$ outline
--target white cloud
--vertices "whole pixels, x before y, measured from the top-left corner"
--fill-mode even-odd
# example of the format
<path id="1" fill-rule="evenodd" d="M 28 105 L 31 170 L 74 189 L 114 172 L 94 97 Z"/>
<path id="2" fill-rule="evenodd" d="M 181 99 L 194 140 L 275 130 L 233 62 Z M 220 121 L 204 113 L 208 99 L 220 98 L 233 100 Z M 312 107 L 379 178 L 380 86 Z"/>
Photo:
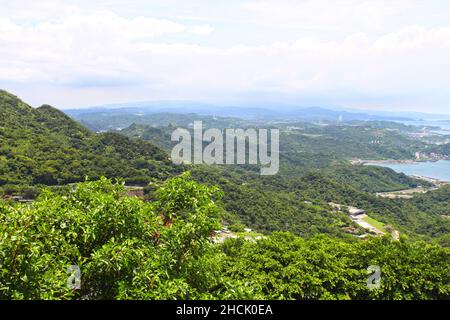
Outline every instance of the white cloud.
<path id="1" fill-rule="evenodd" d="M 442 97 L 441 104 L 450 103 L 448 84 L 450 80 L 450 26 L 431 26 L 407 25 L 397 28 L 385 26 L 395 24 L 393 17 L 398 15 L 401 9 L 416 6 L 418 2 L 399 0 L 395 2 L 369 0 L 365 1 L 354 0 L 338 1 L 342 6 L 324 6 L 324 0 L 310 1 L 269 1 L 245 3 L 242 7 L 253 16 L 270 24 L 318 27 L 322 30 L 348 30 L 339 37 L 323 37 L 321 33 L 299 33 L 296 40 L 277 41 L 268 38 L 265 45 L 236 44 L 229 46 L 218 46 L 202 43 L 204 38 L 195 35 L 216 35 L 216 25 L 188 25 L 175 21 L 145 16 L 126 17 L 109 10 L 87 10 L 71 5 L 61 5 L 60 11 L 51 9 L 48 0 L 44 11 L 34 13 L 10 8 L 0 14 L 0 84 L 20 84 L 23 88 L 36 86 L 57 87 L 60 92 L 74 90 L 81 95 L 87 92 L 95 96 L 92 101 L 108 103 L 118 98 L 123 100 L 187 98 L 191 99 L 229 95 L 239 95 L 248 92 L 263 92 L 312 97 L 327 97 L 335 103 L 347 104 L 352 102 L 351 96 L 383 97 L 401 96 L 404 104 L 413 103 L 420 94 L 423 99 L 436 93 Z M 65 105 L 74 105 L 74 100 L 68 101 L 63 94 L 56 102 Z M 76 101 L 87 103 L 84 96 Z M 232 36 L 237 36 L 240 31 L 236 29 Z"/>
<path id="2" fill-rule="evenodd" d="M 79 79 L 88 78 L 93 80 L 97 77 L 104 79 L 108 77 L 120 77 L 124 74 L 134 74 L 140 79 L 138 70 L 142 68 L 141 63 L 145 63 L 145 58 L 141 61 L 135 61 L 133 55 L 139 55 L 142 50 L 147 50 L 156 53 L 165 45 L 152 44 L 158 37 L 168 34 L 179 34 L 187 32 L 205 35 L 213 30 L 209 27 L 204 25 L 198 26 L 187 26 L 164 19 L 156 19 L 144 17 L 124 18 L 112 12 L 105 11 L 89 13 L 78 10 L 76 14 L 72 14 L 48 21 L 41 21 L 30 24 L 17 23 L 8 18 L 0 18 L 0 70 L 0 80 L 10 81 L 52 82 L 71 83 Z"/>
<path id="3" fill-rule="evenodd" d="M 327 0 L 262 0 L 258 1 L 249 1 L 242 4 L 242 7 L 251 14 L 256 19 L 278 27 L 302 27 L 306 29 L 317 30 L 329 30 L 374 31 L 386 30 L 403 21 L 405 13 L 421 9 L 423 5 L 420 1 L 414 0 L 335 0 L 331 1 Z"/>
<path id="4" fill-rule="evenodd" d="M 210 25 L 200 25 L 198 26 L 194 26 L 190 28 L 190 31 L 195 34 L 200 35 L 207 35 L 211 34 L 214 30 Z"/>

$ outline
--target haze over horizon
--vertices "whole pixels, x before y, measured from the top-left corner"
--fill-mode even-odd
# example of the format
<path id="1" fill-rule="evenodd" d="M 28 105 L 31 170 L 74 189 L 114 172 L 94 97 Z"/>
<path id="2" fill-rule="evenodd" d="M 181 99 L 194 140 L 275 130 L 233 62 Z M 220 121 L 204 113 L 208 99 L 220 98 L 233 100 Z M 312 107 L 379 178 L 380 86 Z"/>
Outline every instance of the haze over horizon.
<path id="1" fill-rule="evenodd" d="M 316 1 L 233 0 L 222 3 L 200 0 L 186 2 L 180 0 L 158 1 L 91 1 L 21 0 L 12 2 L 0 0 L 0 88 L 8 90 L 34 105 L 50 104 L 62 109 L 138 101 L 187 100 L 223 105 L 263 106 L 267 105 L 336 106 L 357 109 L 398 112 L 406 111 L 439 114 L 450 114 L 450 2 L 442 0 L 356 0 Z"/>
<path id="2" fill-rule="evenodd" d="M 398 117 L 424 120 L 428 114 L 431 119 L 437 120 L 439 116 L 443 120 L 450 120 L 450 111 L 445 111 L 440 113 L 428 112 L 426 110 L 422 112 L 404 111 L 396 111 L 382 110 L 378 108 L 360 108 L 356 107 L 352 108 L 342 106 L 322 105 L 318 106 L 314 105 L 294 105 L 287 104 L 283 105 L 269 104 L 248 104 L 230 105 L 211 103 L 204 101 L 182 100 L 155 100 L 151 101 L 133 101 L 118 103 L 103 104 L 88 106 L 58 108 L 64 111 L 75 112 L 85 110 L 111 110 L 115 109 L 120 110 L 153 110 L 156 112 L 170 112 L 171 109 L 176 110 L 175 113 L 180 112 L 182 107 L 184 109 L 183 113 L 199 113 L 201 110 L 207 112 L 201 114 L 213 114 L 215 109 L 219 110 L 231 108 L 234 110 L 242 108 L 243 111 L 251 110 L 253 114 L 256 110 L 269 111 L 292 112 L 296 110 L 320 109 L 324 111 L 339 112 L 355 114 L 359 113 L 370 115 L 383 115 L 387 117 L 391 116 L 393 118 Z"/>

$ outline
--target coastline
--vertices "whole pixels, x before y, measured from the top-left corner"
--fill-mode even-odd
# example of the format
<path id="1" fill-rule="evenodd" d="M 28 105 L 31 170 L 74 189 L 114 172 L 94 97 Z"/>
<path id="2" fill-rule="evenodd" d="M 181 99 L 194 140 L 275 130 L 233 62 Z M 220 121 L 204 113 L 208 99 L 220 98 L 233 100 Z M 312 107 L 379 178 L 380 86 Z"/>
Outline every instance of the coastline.
<path id="1" fill-rule="evenodd" d="M 419 175 L 408 175 L 409 177 L 417 179 L 422 180 L 433 183 L 437 185 L 443 185 L 450 184 L 450 181 L 443 180 L 441 179 L 435 178 Z"/>
<path id="2" fill-rule="evenodd" d="M 426 163 L 436 163 L 440 161 L 447 161 L 450 165 L 450 160 L 446 159 L 435 160 L 419 161 L 410 159 L 402 160 L 386 159 L 388 160 L 364 160 L 359 159 L 355 160 L 350 160 L 351 165 L 381 165 L 379 166 L 387 165 L 418 165 Z M 438 186 L 450 184 L 450 179 L 446 178 L 445 179 L 441 178 L 431 177 L 426 175 L 420 174 L 414 174 L 410 173 L 406 175 L 412 178 L 430 182 Z M 395 169 L 391 168 L 395 171 Z M 390 167 L 386 166 L 384 167 Z"/>
<path id="3" fill-rule="evenodd" d="M 421 161 L 417 161 L 409 159 L 403 160 L 387 159 L 389 160 L 359 160 L 361 165 L 380 164 L 413 164 L 417 162 L 418 163 L 423 162 Z"/>
<path id="4" fill-rule="evenodd" d="M 441 161 L 450 161 L 450 159 L 442 158 L 444 159 L 438 159 L 420 160 L 404 159 L 398 160 L 394 159 L 378 160 L 364 160 L 360 159 L 354 160 L 350 160 L 350 162 L 353 166 L 358 164 L 362 165 L 381 164 L 412 164 L 431 163 L 435 163 Z"/>

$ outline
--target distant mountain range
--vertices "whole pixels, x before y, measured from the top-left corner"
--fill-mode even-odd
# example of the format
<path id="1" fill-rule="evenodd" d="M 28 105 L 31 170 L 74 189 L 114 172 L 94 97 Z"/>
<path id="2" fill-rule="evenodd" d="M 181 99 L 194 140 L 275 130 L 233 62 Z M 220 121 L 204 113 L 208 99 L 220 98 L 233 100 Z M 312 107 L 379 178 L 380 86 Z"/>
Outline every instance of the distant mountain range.
<path id="1" fill-rule="evenodd" d="M 80 121 L 85 120 L 94 114 L 98 115 L 111 116 L 137 114 L 146 115 L 160 113 L 178 113 L 182 114 L 195 113 L 201 115 L 206 115 L 226 117 L 235 117 L 255 120 L 259 119 L 270 120 L 293 120 L 316 121 L 350 121 L 354 120 L 373 121 L 412 121 L 424 118 L 425 114 L 407 114 L 399 113 L 373 112 L 358 110 L 338 110 L 335 108 L 311 107 L 293 108 L 295 107 L 266 107 L 262 108 L 242 106 L 232 106 L 228 107 L 212 105 L 198 102 L 186 101 L 161 101 L 157 102 L 144 102 L 117 104 L 78 109 L 70 109 L 64 110 L 67 114 Z"/>

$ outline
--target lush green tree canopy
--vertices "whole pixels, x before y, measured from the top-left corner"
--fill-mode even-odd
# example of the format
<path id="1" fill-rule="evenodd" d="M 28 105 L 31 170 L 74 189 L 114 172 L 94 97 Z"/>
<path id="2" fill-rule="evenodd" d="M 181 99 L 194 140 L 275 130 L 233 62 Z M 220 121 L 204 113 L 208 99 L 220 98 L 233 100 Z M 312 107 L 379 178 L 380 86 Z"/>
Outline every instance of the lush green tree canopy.
<path id="1" fill-rule="evenodd" d="M 423 243 L 411 243 L 407 239 L 397 242 L 387 238 L 358 241 L 338 240 L 323 235 L 306 240 L 289 233 L 278 233 L 254 242 L 241 239 L 229 239 L 222 245 L 211 242 L 212 231 L 220 228 L 219 218 L 222 212 L 220 201 L 222 194 L 217 188 L 211 188 L 196 182 L 186 173 L 167 182 L 157 189 L 155 201 L 149 203 L 137 198 L 124 196 L 123 183 L 114 183 L 104 178 L 98 181 L 79 184 L 66 197 L 45 191 L 33 205 L 0 204 L 0 298 L 7 299 L 241 299 L 432 299 L 449 297 L 450 253 L 448 249 Z M 369 265 L 379 265 L 382 271 L 382 284 L 380 289 L 370 291 L 366 284 L 367 275 L 366 270 Z M 81 290 L 75 290 L 67 286 L 67 267 L 75 264 L 81 269 Z"/>

